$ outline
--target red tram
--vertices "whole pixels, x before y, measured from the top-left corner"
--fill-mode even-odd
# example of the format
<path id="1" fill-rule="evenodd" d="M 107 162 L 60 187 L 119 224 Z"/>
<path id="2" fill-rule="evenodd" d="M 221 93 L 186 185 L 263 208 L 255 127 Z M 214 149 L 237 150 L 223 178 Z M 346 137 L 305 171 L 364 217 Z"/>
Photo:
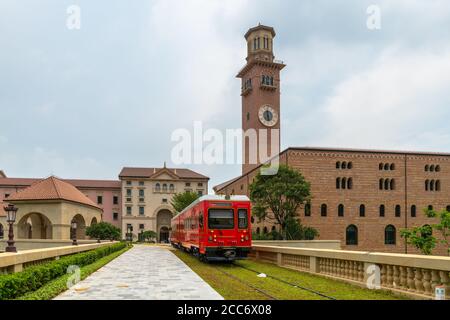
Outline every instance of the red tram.
<path id="1" fill-rule="evenodd" d="M 228 198 L 224 196 L 212 195 L 207 195 L 201 197 L 184 210 L 174 217 L 171 221 L 171 235 L 170 240 L 172 245 L 177 248 L 183 249 L 206 261 L 229 261 L 246 258 L 251 246 L 251 225 L 250 221 L 251 213 L 251 205 L 247 196 L 232 196 Z"/>

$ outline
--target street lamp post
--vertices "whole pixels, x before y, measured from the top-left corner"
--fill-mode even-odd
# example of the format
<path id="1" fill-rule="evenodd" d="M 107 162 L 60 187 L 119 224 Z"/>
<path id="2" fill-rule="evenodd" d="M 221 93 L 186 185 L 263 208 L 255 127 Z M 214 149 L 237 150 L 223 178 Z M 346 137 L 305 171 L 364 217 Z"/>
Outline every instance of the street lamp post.
<path id="1" fill-rule="evenodd" d="M 5 252 L 11 252 L 16 253 L 17 251 L 16 247 L 14 246 L 15 242 L 14 241 L 14 237 L 13 224 L 14 224 L 16 220 L 16 216 L 18 209 L 13 204 L 9 204 L 9 205 L 4 207 L 4 209 L 7 215 L 7 222 L 9 225 L 8 241 L 7 242 L 8 246 L 5 248 Z"/>
<path id="2" fill-rule="evenodd" d="M 75 220 L 74 219 L 71 223 L 71 227 L 73 234 L 72 239 L 73 241 L 72 240 L 72 245 L 78 245 L 76 235 L 77 224 Z"/>

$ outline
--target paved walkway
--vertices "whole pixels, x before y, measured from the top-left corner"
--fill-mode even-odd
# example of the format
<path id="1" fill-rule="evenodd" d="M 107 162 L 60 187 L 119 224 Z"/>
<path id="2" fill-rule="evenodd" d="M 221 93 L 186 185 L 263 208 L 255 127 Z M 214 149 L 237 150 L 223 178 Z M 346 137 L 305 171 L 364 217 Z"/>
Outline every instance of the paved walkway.
<path id="1" fill-rule="evenodd" d="M 156 300 L 187 299 L 192 300 L 196 299 L 215 300 L 223 299 L 220 295 L 168 249 L 156 247 L 137 245 L 95 272 L 88 277 L 54 299 L 61 300 L 136 300 Z"/>

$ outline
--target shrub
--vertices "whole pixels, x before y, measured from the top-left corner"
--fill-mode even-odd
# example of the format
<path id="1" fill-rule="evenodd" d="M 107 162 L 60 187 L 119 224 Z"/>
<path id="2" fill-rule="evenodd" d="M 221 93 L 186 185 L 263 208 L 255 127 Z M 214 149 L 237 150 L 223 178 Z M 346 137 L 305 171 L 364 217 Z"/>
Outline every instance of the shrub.
<path id="1" fill-rule="evenodd" d="M 101 240 L 116 240 L 120 239 L 121 235 L 121 233 L 120 229 L 109 223 L 105 222 L 99 222 L 101 223 L 94 224 L 86 228 L 86 235 L 92 238 L 98 239 Z"/>
<path id="2" fill-rule="evenodd" d="M 12 274 L 0 275 L 0 300 L 11 299 L 36 290 L 52 280 L 57 278 L 65 274 L 67 269 L 70 265 L 76 265 L 80 267 L 90 264 L 101 258 L 126 247 L 127 243 L 117 243 L 109 246 L 97 248 L 97 249 L 62 257 L 58 260 L 53 261 L 39 265 L 32 266 L 24 270 L 24 271 Z"/>

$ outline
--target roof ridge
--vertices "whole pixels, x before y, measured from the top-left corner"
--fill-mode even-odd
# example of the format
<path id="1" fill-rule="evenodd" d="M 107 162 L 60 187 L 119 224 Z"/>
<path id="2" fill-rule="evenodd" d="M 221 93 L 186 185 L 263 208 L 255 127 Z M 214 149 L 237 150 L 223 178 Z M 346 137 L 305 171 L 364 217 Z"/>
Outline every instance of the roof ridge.
<path id="1" fill-rule="evenodd" d="M 58 181 L 60 180 L 55 177 L 56 176 L 51 176 L 50 179 L 54 187 L 57 194 L 58 198 L 62 198 L 61 192 L 59 191 L 61 191 L 59 187 L 56 182 L 58 179 Z"/>

